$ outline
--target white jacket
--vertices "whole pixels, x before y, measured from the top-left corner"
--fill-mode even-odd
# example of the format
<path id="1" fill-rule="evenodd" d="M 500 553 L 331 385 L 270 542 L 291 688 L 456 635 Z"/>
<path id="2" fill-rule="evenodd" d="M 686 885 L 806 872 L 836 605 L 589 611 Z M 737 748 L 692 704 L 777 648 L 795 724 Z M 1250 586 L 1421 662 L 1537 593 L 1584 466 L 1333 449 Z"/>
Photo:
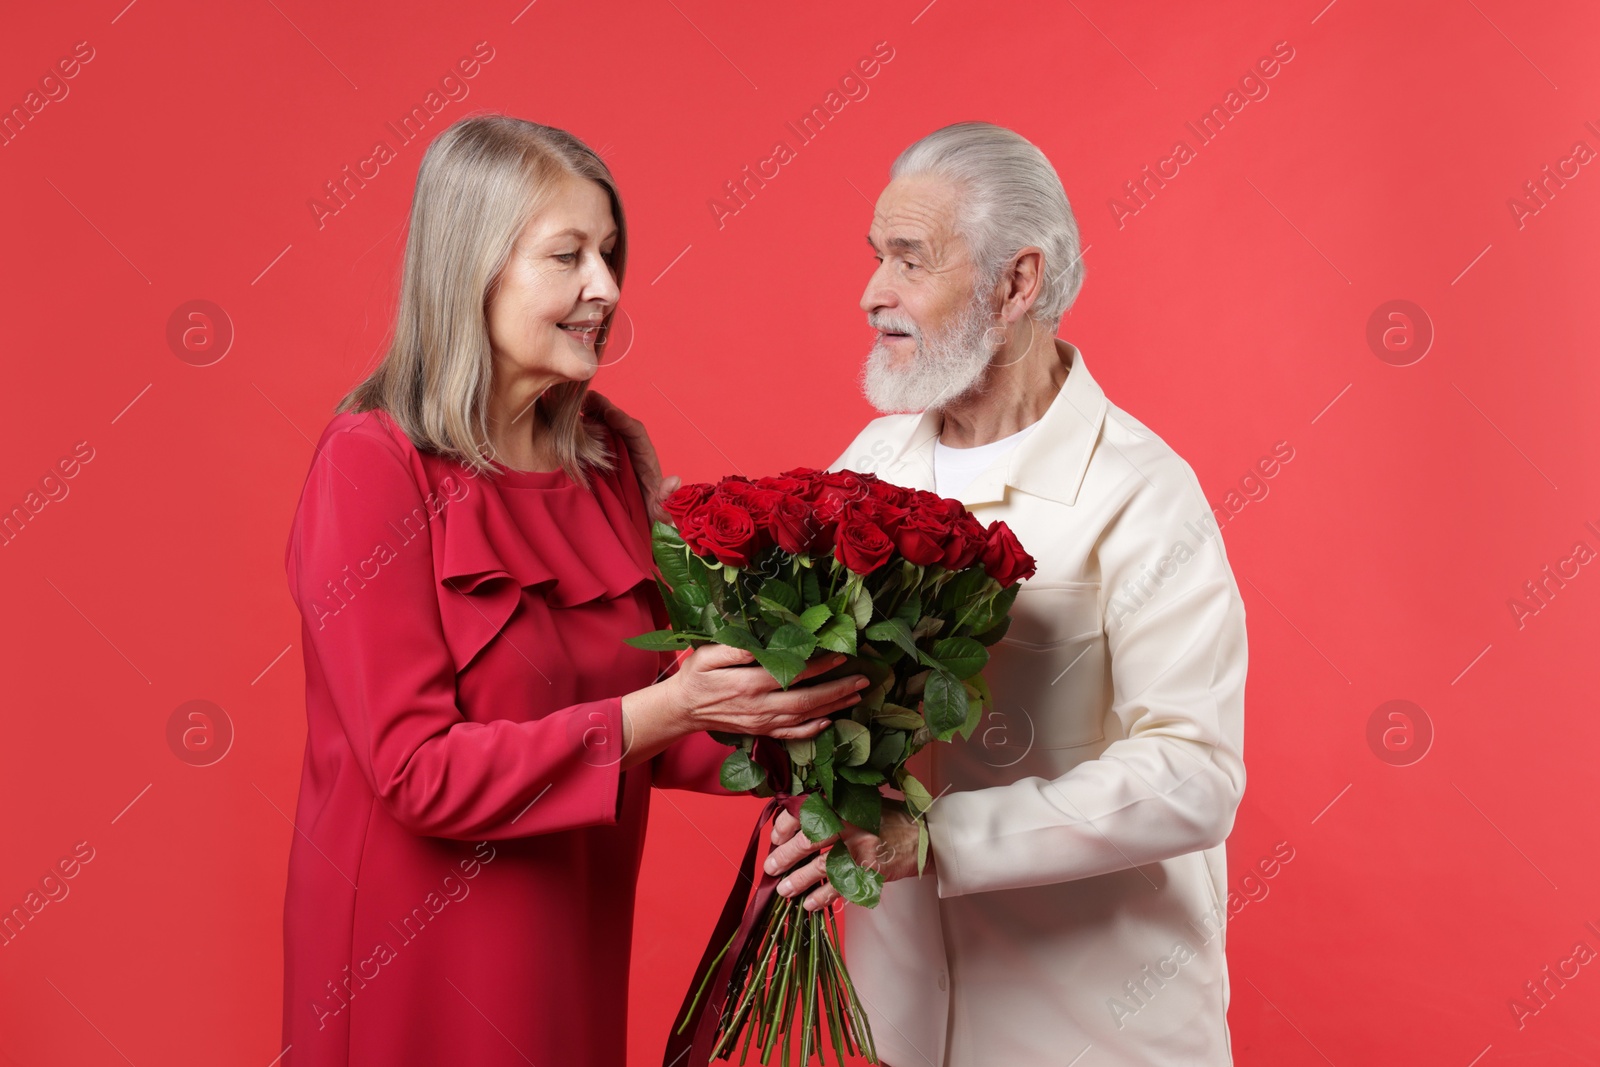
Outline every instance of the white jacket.
<path id="1" fill-rule="evenodd" d="M 848 908 L 844 935 L 849 968 L 869 1016 L 880 1059 L 890 1067 L 1104 1067 L 1194 1067 L 1232 1064 L 1226 1016 L 1229 995 L 1223 931 L 1227 895 L 1224 845 L 1246 782 L 1242 758 L 1246 647 L 1244 607 L 1209 506 L 1190 466 L 1146 427 L 1107 400 L 1075 346 L 1056 341 L 1069 376 L 1033 432 L 958 495 L 981 521 L 1004 519 L 1039 565 L 1017 596 L 1011 626 L 985 670 L 997 704 L 967 741 L 928 744 L 910 766 L 937 798 L 928 814 L 932 870 L 886 885 L 877 909 Z M 831 469 L 870 470 L 891 482 L 932 491 L 937 414 L 880 417 L 867 425 Z"/>

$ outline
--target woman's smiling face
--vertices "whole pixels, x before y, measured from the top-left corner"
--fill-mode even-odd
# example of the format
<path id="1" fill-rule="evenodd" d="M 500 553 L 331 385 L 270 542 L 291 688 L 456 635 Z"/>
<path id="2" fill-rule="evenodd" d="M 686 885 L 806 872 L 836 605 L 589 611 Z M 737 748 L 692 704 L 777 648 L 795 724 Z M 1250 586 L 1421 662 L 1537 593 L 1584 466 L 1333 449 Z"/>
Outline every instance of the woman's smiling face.
<path id="1" fill-rule="evenodd" d="M 607 191 L 594 181 L 566 175 L 543 207 L 523 230 L 503 270 L 486 310 L 497 388 L 517 379 L 529 379 L 539 390 L 562 381 L 583 381 L 592 377 L 599 365 L 596 346 L 602 321 L 615 307 L 620 293 L 610 263 L 618 232 Z"/>

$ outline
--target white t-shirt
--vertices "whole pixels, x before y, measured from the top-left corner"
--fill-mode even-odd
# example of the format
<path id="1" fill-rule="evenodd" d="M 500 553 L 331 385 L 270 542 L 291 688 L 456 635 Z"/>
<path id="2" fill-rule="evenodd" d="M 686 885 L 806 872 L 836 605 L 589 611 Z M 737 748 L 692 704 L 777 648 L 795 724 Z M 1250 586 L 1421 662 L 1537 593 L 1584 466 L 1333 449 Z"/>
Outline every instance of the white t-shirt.
<path id="1" fill-rule="evenodd" d="M 990 443 L 968 448 L 949 447 L 936 439 L 934 447 L 935 492 L 944 497 L 956 497 L 980 474 L 989 468 L 996 459 L 1016 446 L 1038 425 L 1037 421 L 1014 434 Z"/>

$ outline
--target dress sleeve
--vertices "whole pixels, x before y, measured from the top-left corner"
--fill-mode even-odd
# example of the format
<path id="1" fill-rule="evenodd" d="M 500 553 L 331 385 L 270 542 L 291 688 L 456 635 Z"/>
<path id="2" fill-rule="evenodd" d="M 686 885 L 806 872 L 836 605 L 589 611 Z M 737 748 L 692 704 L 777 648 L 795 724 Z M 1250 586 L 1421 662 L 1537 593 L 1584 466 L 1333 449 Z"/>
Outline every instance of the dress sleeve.
<path id="1" fill-rule="evenodd" d="M 748 795 L 728 790 L 720 783 L 720 771 L 722 763 L 733 749 L 716 741 L 707 734 L 700 732 L 681 739 L 654 757 L 652 763 L 653 785 L 658 788 L 685 790 L 724 796 Z"/>
<path id="2" fill-rule="evenodd" d="M 291 535 L 288 569 L 291 592 L 304 618 L 308 682 L 320 676 L 360 773 L 393 818 L 413 834 L 465 840 L 505 839 L 618 822 L 622 776 L 618 762 L 593 759 L 594 730 L 621 738 L 621 697 L 581 703 L 532 721 L 468 721 L 458 709 L 454 666 L 441 624 L 430 544 L 438 518 L 413 524 L 423 531 L 407 542 L 395 534 L 403 520 L 429 515 L 423 496 L 400 454 L 384 441 L 350 430 L 330 434 L 313 463 Z"/>

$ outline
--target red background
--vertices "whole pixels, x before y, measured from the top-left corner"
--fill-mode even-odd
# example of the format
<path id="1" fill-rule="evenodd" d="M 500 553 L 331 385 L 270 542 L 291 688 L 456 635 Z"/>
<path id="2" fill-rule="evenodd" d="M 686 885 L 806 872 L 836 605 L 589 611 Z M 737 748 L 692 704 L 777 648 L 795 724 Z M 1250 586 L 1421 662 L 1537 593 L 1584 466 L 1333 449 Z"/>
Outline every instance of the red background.
<path id="1" fill-rule="evenodd" d="M 0 104 L 10 110 L 85 39 L 95 55 L 0 153 L 6 377 L 0 506 L 9 511 L 81 440 L 94 456 L 0 553 L 6 692 L 0 906 L 9 911 L 81 840 L 95 857 L 0 953 L 0 1061 L 9 1064 L 267 1064 L 279 1054 L 281 893 L 304 733 L 299 623 L 282 574 L 283 541 L 315 440 L 335 401 L 379 354 L 393 305 L 404 220 L 425 139 L 414 141 L 319 228 L 309 204 L 483 40 L 495 53 L 423 135 L 481 108 L 569 128 L 601 151 L 621 181 L 634 243 L 624 299 L 637 340 L 597 386 L 650 425 L 670 469 L 692 479 L 831 462 L 871 413 L 853 384 L 869 336 L 856 302 L 873 263 L 862 236 L 892 157 L 913 139 L 947 122 L 984 117 L 1025 133 L 1055 162 L 1082 225 L 1088 281 L 1060 333 L 1081 348 L 1107 393 L 1189 459 L 1215 505 L 1281 440 L 1295 455 L 1223 529 L 1249 613 L 1248 792 L 1229 846 L 1233 885 L 1280 841 L 1295 852 L 1229 922 L 1234 1048 L 1241 1065 L 1583 1063 L 1600 1058 L 1600 966 L 1585 966 L 1520 1025 L 1508 1002 L 1581 941 L 1600 950 L 1600 870 L 1594 833 L 1596 565 L 1583 566 L 1520 626 L 1507 602 L 1581 542 L 1600 550 L 1594 304 L 1600 177 L 1585 165 L 1520 224 L 1508 202 L 1581 141 L 1600 149 L 1596 9 L 1577 0 L 1163 4 L 992 4 L 954 0 L 771 7 L 714 0 L 471 5 L 111 3 L 14 6 L 0 35 Z M 651 1062 L 731 874 L 755 804 L 658 792 L 644 876 L 629 1022 L 636 1062 Z M 895 53 L 856 100 L 720 228 L 708 201 L 779 138 L 881 40 Z M 237 333 L 224 359 L 201 368 L 179 359 L 165 337 L 173 311 L 194 298 L 218 303 Z M 1420 305 L 1436 333 L 1424 359 L 1402 368 L 1379 359 L 1365 338 L 1373 310 L 1395 298 Z M 236 734 L 220 763 L 190 767 L 168 747 L 167 719 L 193 698 L 220 704 Z M 1374 709 L 1395 698 L 1420 705 L 1434 736 L 1421 761 L 1396 767 L 1367 741 Z M 1294 56 L 1204 148 L 1187 129 L 1283 40 Z M 1109 202 L 1182 137 L 1198 155 L 1121 226 Z"/>

